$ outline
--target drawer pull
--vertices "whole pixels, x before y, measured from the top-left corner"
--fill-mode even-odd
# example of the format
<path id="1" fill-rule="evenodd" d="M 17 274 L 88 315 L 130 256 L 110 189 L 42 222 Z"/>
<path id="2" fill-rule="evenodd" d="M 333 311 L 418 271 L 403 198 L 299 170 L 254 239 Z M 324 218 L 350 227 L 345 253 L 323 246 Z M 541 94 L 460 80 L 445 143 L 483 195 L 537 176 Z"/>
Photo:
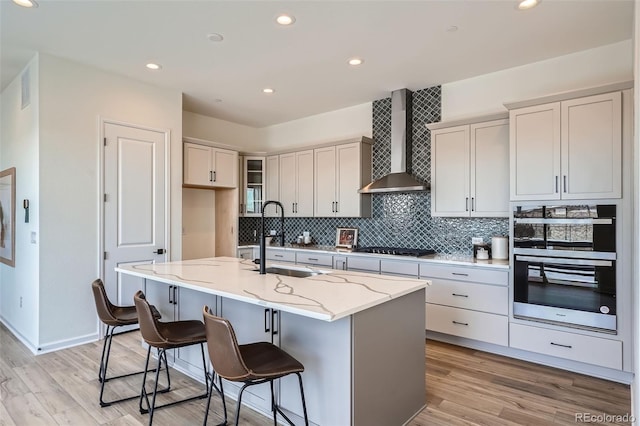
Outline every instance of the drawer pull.
<path id="1" fill-rule="evenodd" d="M 453 324 L 460 325 L 468 326 L 470 324 L 461 322 L 456 321 L 452 321 Z"/>
<path id="2" fill-rule="evenodd" d="M 571 349 L 572 347 L 571 345 L 567 345 L 551 342 L 550 343 L 551 345 L 561 347 L 567 348 Z"/>
<path id="3" fill-rule="evenodd" d="M 464 294 L 460 294 L 452 293 L 452 296 L 458 297 L 462 297 L 467 298 L 470 296 Z"/>
<path id="4" fill-rule="evenodd" d="M 308 258 L 309 261 L 316 261 L 317 263 L 318 259 L 316 258 Z"/>
<path id="5" fill-rule="evenodd" d="M 465 276 L 465 277 L 469 275 L 466 273 L 454 273 L 456 272 L 452 273 L 452 275 L 459 276 Z"/>
<path id="6" fill-rule="evenodd" d="M 282 258 L 283 256 L 284 255 L 275 254 L 274 257 L 277 257 Z"/>

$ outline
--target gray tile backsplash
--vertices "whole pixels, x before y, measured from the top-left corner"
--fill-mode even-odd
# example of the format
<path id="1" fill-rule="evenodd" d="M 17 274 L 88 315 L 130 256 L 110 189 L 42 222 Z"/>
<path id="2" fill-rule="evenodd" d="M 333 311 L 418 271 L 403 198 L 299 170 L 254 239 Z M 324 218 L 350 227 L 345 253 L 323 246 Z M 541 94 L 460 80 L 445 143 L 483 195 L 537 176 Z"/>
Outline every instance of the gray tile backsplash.
<path id="1" fill-rule="evenodd" d="M 487 243 L 493 235 L 508 235 L 508 218 L 451 218 L 431 217 L 430 212 L 431 193 L 427 192 L 373 194 L 372 199 L 372 218 L 285 218 L 285 234 L 287 242 L 291 242 L 304 231 L 309 231 L 314 242 L 320 245 L 334 245 L 336 227 L 355 227 L 359 229 L 359 246 L 387 246 L 428 249 L 447 254 L 472 254 L 471 237 L 483 237 Z M 426 182 L 430 182 L 430 134 L 424 124 L 440 121 L 441 105 L 441 87 L 437 86 L 413 92 L 413 153 L 411 173 L 418 179 Z M 373 102 L 373 179 L 379 178 L 390 171 L 391 97 Z M 254 230 L 259 232 L 260 218 L 240 218 L 239 237 L 240 242 L 253 242 Z M 268 218 L 265 225 L 268 229 L 279 229 L 278 219 Z"/>

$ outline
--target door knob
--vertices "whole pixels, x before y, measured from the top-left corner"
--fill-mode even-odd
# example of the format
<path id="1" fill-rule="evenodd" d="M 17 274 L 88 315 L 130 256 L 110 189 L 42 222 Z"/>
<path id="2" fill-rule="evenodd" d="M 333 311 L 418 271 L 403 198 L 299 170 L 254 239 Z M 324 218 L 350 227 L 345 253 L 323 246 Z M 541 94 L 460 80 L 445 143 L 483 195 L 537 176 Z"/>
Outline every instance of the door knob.
<path id="1" fill-rule="evenodd" d="M 161 248 L 162 249 L 160 249 L 153 251 L 153 253 L 158 254 L 163 254 L 167 251 L 166 250 Z"/>

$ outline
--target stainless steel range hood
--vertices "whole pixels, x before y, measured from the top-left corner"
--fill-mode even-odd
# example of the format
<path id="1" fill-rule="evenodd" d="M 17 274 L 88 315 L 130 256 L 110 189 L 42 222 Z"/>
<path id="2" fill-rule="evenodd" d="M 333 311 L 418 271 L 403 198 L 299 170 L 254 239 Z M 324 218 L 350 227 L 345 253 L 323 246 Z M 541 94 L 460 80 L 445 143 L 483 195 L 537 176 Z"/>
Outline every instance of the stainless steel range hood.
<path id="1" fill-rule="evenodd" d="M 363 194 L 417 191 L 429 190 L 428 186 L 411 176 L 412 116 L 412 92 L 406 89 L 401 89 L 392 92 L 391 123 L 391 172 L 379 179 L 374 181 L 357 191 Z"/>

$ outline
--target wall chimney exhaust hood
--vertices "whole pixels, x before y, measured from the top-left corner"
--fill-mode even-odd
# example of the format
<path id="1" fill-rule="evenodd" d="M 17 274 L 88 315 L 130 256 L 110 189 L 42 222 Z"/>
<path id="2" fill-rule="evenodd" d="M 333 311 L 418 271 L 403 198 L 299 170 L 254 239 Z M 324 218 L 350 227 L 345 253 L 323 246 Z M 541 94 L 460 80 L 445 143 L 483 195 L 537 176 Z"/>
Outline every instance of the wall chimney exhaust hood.
<path id="1" fill-rule="evenodd" d="M 406 89 L 401 89 L 392 92 L 391 123 L 391 172 L 357 191 L 364 194 L 418 191 L 430 190 L 428 186 L 411 176 L 412 118 L 412 92 Z"/>

